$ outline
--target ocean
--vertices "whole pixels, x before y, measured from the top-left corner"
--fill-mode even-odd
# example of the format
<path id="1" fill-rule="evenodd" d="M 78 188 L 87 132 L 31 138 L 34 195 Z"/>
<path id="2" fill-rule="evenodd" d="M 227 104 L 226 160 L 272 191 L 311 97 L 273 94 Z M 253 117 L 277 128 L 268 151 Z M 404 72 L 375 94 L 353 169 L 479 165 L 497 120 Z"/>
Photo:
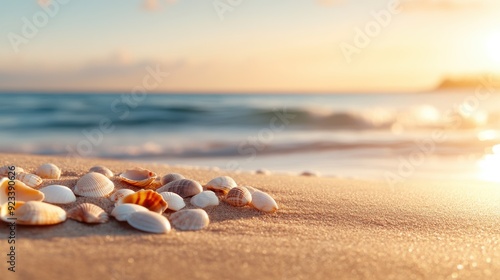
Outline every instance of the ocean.
<path id="1" fill-rule="evenodd" d="M 402 182 L 407 179 L 443 179 L 500 181 L 498 169 L 500 162 L 500 95 L 479 95 L 472 91 L 404 94 L 336 94 L 332 95 L 310 94 L 153 94 L 138 96 L 125 93 L 119 94 L 0 93 L 0 152 L 66 156 L 71 157 L 99 157 L 143 162 L 249 171 L 264 169 L 277 173 L 298 174 L 304 171 L 313 171 L 325 176 L 367 179 L 382 179 L 392 183 Z"/>

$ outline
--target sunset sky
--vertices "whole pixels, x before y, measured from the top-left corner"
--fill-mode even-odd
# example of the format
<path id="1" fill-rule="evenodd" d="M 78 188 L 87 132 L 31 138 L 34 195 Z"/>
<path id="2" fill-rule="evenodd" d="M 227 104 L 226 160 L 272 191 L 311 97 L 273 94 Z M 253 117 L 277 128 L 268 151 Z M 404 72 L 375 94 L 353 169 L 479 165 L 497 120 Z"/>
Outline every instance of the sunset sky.
<path id="1" fill-rule="evenodd" d="M 294 1 L 274 0 L 243 0 L 220 17 L 213 3 L 229 3 L 226 1 L 167 0 L 157 1 L 99 1 L 95 0 L 79 1 L 66 0 L 52 16 L 46 16 L 47 21 L 29 38 L 22 33 L 26 22 L 43 21 L 44 6 L 53 10 L 56 2 L 42 1 L 4 1 L 0 10 L 0 91 L 19 90 L 123 91 L 140 84 L 148 66 L 168 70 L 171 74 L 156 91 L 237 92 L 333 92 L 358 91 L 408 91 L 423 90 L 437 84 L 443 75 L 486 72 L 500 72 L 500 1 L 446 0 L 414 0 L 400 1 L 399 13 L 391 14 L 391 20 L 370 38 L 368 44 L 346 59 L 341 46 L 355 45 L 356 30 L 375 26 L 373 12 L 390 9 L 390 0 L 298 0 Z"/>

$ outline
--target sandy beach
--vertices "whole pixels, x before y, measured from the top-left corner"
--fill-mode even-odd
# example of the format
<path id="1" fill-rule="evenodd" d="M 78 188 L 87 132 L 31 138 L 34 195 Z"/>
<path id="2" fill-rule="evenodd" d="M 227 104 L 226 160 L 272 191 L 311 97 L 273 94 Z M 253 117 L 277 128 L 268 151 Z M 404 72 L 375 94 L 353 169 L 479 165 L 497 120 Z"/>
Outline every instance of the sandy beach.
<path id="1" fill-rule="evenodd" d="M 32 172 L 41 164 L 50 162 L 59 166 L 63 173 L 61 180 L 45 180 L 41 187 L 57 183 L 71 187 L 93 165 L 105 165 L 116 173 L 138 166 L 145 167 L 161 175 L 172 172 L 180 173 L 203 184 L 220 175 L 230 175 L 241 185 L 250 185 L 265 191 L 274 197 L 280 208 L 275 214 L 265 214 L 248 207 L 238 209 L 222 202 L 218 207 L 206 209 L 212 222 L 205 230 L 194 232 L 182 232 L 173 230 L 167 234 L 151 234 L 135 230 L 127 224 L 111 219 L 107 224 L 89 225 L 70 220 L 58 225 L 41 227 L 17 226 L 16 273 L 7 272 L 6 255 L 8 250 L 6 226 L 1 227 L 2 279 L 258 279 L 500 279 L 500 185 L 491 183 L 443 181 L 439 182 L 408 181 L 396 187 L 389 187 L 385 182 L 275 175 L 261 175 L 142 164 L 98 159 L 75 159 L 13 154 L 0 154 L 0 165 L 13 164 Z M 62 207 L 67 210 L 80 202 L 92 202 L 111 212 L 113 205 L 109 200 L 78 197 L 77 202 Z M 125 188 L 137 189 L 113 179 L 116 189 Z"/>

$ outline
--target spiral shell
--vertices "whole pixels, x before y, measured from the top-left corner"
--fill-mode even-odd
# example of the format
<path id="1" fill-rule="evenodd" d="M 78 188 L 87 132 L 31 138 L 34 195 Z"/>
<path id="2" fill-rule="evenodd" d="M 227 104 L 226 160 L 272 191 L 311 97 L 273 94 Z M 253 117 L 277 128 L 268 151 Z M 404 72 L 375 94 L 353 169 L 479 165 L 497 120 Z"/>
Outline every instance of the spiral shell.
<path id="1" fill-rule="evenodd" d="M 40 201 L 44 200 L 45 195 L 41 192 L 28 186 L 22 182 L 17 180 L 12 181 L 6 178 L 2 178 L 4 179 L 0 179 L 0 205 L 4 204 L 5 202 L 9 201 L 9 197 L 13 197 L 8 192 L 12 193 L 15 189 L 15 201 Z"/>
<path id="2" fill-rule="evenodd" d="M 110 178 L 114 177 L 114 173 L 109 169 L 106 167 L 98 165 L 99 166 L 94 166 L 89 169 L 89 172 L 93 172 L 102 174 L 108 178 Z"/>
<path id="3" fill-rule="evenodd" d="M 193 231 L 200 230 L 208 226 L 209 222 L 209 217 L 205 210 L 201 209 L 186 209 L 174 213 L 170 215 L 170 220 L 173 226 L 177 229 L 183 231 Z"/>
<path id="4" fill-rule="evenodd" d="M 185 178 L 183 175 L 176 173 L 171 173 L 167 174 L 162 177 L 161 178 L 161 185 L 165 185 L 171 182 L 182 179 L 186 179 Z"/>
<path id="5" fill-rule="evenodd" d="M 73 192 L 68 187 L 60 185 L 51 185 L 40 189 L 41 192 L 44 193 L 45 197 L 43 201 L 45 202 L 57 204 L 66 204 L 71 203 L 76 201 L 76 198 Z"/>
<path id="6" fill-rule="evenodd" d="M 20 172 L 16 175 L 16 179 L 23 182 L 24 183 L 28 186 L 34 188 L 40 185 L 43 181 L 40 177 L 34 174 Z"/>
<path id="7" fill-rule="evenodd" d="M 128 215 L 127 220 L 128 224 L 137 229 L 142 231 L 154 233 L 168 233 L 171 229 L 170 223 L 165 217 L 160 214 L 154 212 L 148 211 L 140 211 L 138 212 L 134 212 Z"/>
<path id="8" fill-rule="evenodd" d="M 42 178 L 43 179 L 59 179 L 61 175 L 61 171 L 59 167 L 58 167 L 54 164 L 50 163 L 46 163 L 39 166 L 35 172 L 35 174 Z"/>
<path id="9" fill-rule="evenodd" d="M 87 197 L 105 197 L 111 193 L 114 189 L 114 183 L 105 176 L 99 173 L 92 172 L 86 174 L 80 178 L 74 188 L 74 193 L 77 195 Z"/>
<path id="10" fill-rule="evenodd" d="M 82 203 L 71 209 L 67 213 L 67 217 L 73 219 L 77 221 L 91 224 L 94 223 L 105 223 L 109 220 L 109 216 L 103 209 L 96 205 L 89 203 Z"/>
<path id="11" fill-rule="evenodd" d="M 182 197 L 184 198 L 193 196 L 203 191 L 203 189 L 201 185 L 197 182 L 193 180 L 187 179 L 181 179 L 169 183 L 163 186 L 157 190 L 159 193 L 164 192 L 172 192 L 176 193 Z"/>
<path id="12" fill-rule="evenodd" d="M 117 219 L 119 221 L 126 221 L 129 215 L 134 212 L 145 211 L 149 211 L 148 209 L 140 205 L 135 204 L 125 203 L 126 204 L 122 204 L 118 205 L 112 210 L 111 215 Z"/>
<path id="13" fill-rule="evenodd" d="M 259 211 L 268 212 L 270 213 L 278 210 L 278 206 L 275 200 L 268 194 L 264 192 L 260 191 L 256 191 L 252 194 L 252 198 L 251 205 Z"/>
<path id="14" fill-rule="evenodd" d="M 117 202 L 123 198 L 131 194 L 136 193 L 132 190 L 128 189 L 120 189 L 113 193 L 109 198 L 112 202 L 116 203 Z"/>
<path id="15" fill-rule="evenodd" d="M 140 168 L 136 168 L 127 170 L 126 171 L 119 175 L 119 179 L 131 185 L 139 187 L 144 187 L 148 186 L 156 179 L 157 175 L 153 172 L 146 169 Z"/>
<path id="16" fill-rule="evenodd" d="M 217 177 L 208 182 L 204 187 L 208 190 L 213 190 L 216 194 L 221 195 L 226 195 L 229 191 L 231 189 L 237 186 L 236 182 L 231 177 L 227 176 L 220 176 L 222 177 Z"/>
<path id="17" fill-rule="evenodd" d="M 137 192 L 129 195 L 128 195 L 120 200 L 119 199 L 118 204 L 122 204 L 127 203 L 137 204 L 143 206 L 151 211 L 156 212 L 161 214 L 166 210 L 168 206 L 166 201 L 164 200 L 162 196 L 154 191 L 150 190 L 141 190 Z"/>
<path id="18" fill-rule="evenodd" d="M 177 194 L 172 192 L 161 192 L 160 194 L 167 203 L 168 205 L 168 209 L 175 211 L 178 211 L 186 206 L 186 205 L 183 198 Z"/>
<path id="19" fill-rule="evenodd" d="M 252 200 L 252 195 L 248 190 L 247 188 L 243 187 L 235 187 L 230 190 L 227 195 L 225 199 L 226 202 L 231 205 L 237 207 L 242 207 L 248 205 Z"/>
<path id="20" fill-rule="evenodd" d="M 22 225 L 51 225 L 60 223 L 66 221 L 66 212 L 61 208 L 57 206 L 42 202 L 38 201 L 29 201 L 27 202 L 17 201 L 15 207 L 14 216 L 10 215 L 9 203 L 2 204 L 0 211 L 0 217 L 3 221 L 8 222 L 13 222 L 8 218 L 17 218 L 16 223 Z"/>
<path id="21" fill-rule="evenodd" d="M 215 193 L 211 191 L 204 191 L 192 197 L 190 201 L 192 205 L 193 205 L 200 208 L 204 208 L 210 206 L 216 206 L 219 204 L 219 200 Z"/>

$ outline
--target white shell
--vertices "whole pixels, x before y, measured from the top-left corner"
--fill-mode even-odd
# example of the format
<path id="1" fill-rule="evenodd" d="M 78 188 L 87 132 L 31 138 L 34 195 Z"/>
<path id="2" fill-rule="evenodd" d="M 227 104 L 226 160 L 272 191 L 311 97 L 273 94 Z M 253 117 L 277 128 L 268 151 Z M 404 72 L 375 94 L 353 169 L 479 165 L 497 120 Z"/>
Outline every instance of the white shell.
<path id="1" fill-rule="evenodd" d="M 134 186 L 140 187 L 144 187 L 148 186 L 156 179 L 157 175 L 153 172 L 146 169 L 140 168 L 135 168 L 133 169 L 126 170 L 126 171 L 119 175 L 119 179 L 125 182 Z"/>
<path id="2" fill-rule="evenodd" d="M 43 179 L 59 179 L 61 175 L 61 171 L 59 167 L 58 168 L 55 164 L 49 163 L 48 163 L 40 165 L 34 173 Z"/>
<path id="3" fill-rule="evenodd" d="M 252 194 L 257 191 L 259 191 L 258 189 L 250 186 L 242 186 L 244 187 Z"/>
<path id="4" fill-rule="evenodd" d="M 104 197 L 110 194 L 114 190 L 114 186 L 113 182 L 103 175 L 99 173 L 92 172 L 86 174 L 80 178 L 74 188 L 74 193 L 81 196 L 88 197 Z"/>
<path id="5" fill-rule="evenodd" d="M 204 208 L 210 206 L 216 206 L 219 204 L 219 200 L 215 193 L 211 191 L 204 191 L 192 197 L 190 201 L 192 205 L 193 205 L 200 208 Z"/>
<path id="6" fill-rule="evenodd" d="M 148 209 L 140 205 L 135 204 L 125 203 L 126 204 L 121 204 L 117 206 L 112 210 L 111 215 L 117 219 L 119 221 L 126 221 L 129 215 L 134 212 L 145 211 L 149 211 Z"/>
<path id="7" fill-rule="evenodd" d="M 163 176 L 160 181 L 161 185 L 165 185 L 176 180 L 184 179 L 186 178 L 182 175 L 177 173 L 170 173 Z"/>
<path id="8" fill-rule="evenodd" d="M 71 190 L 71 189 L 65 186 L 59 185 L 50 185 L 39 190 L 43 193 L 44 193 L 45 197 L 43 201 L 45 202 L 57 204 L 66 204 L 71 203 L 76 201 L 76 198 L 74 194 Z"/>
<path id="9" fill-rule="evenodd" d="M 8 218 L 17 218 L 16 223 L 22 225 L 48 225 L 57 224 L 66 221 L 66 212 L 61 208 L 57 206 L 42 202 L 38 201 L 30 201 L 26 202 L 18 201 L 17 200 L 14 212 L 16 214 L 13 216 L 9 215 L 10 211 L 8 207 L 9 203 L 3 204 L 0 210 L 0 217 L 3 221 L 8 222 L 13 222 Z"/>
<path id="10" fill-rule="evenodd" d="M 227 176 L 220 176 L 222 177 L 217 177 L 211 180 L 204 186 L 207 190 L 211 190 L 217 193 L 223 193 L 224 195 L 228 193 L 230 189 L 231 189 L 237 186 L 236 182 L 231 177 Z"/>
<path id="11" fill-rule="evenodd" d="M 96 205 L 89 203 L 82 203 L 69 210 L 67 213 L 67 217 L 73 219 L 77 221 L 91 224 L 96 223 L 105 223 L 109 220 L 109 216 L 103 209 Z"/>
<path id="12" fill-rule="evenodd" d="M 0 179 L 0 205 L 4 204 L 5 202 L 9 201 L 9 197 L 13 197 L 8 193 L 15 189 L 15 201 L 40 201 L 44 200 L 44 194 L 41 192 L 28 186 L 22 182 L 17 180 L 11 181 L 6 178 L 2 178 L 4 179 Z"/>
<path id="13" fill-rule="evenodd" d="M 135 212 L 128 215 L 127 220 L 128 224 L 137 229 L 142 231 L 154 233 L 168 233 L 171 229 L 170 224 L 167 218 L 160 214 L 154 212 L 148 211 L 147 212 L 143 211 Z"/>
<path id="14" fill-rule="evenodd" d="M 175 211 L 178 211 L 186 206 L 186 205 L 183 198 L 177 194 L 172 192 L 161 192 L 160 194 L 167 203 L 168 205 L 168 209 Z"/>
<path id="15" fill-rule="evenodd" d="M 21 172 L 16 175 L 16 179 L 23 182 L 24 183 L 28 186 L 33 188 L 38 186 L 44 181 L 40 177 L 34 174 L 33 174 Z"/>
<path id="16" fill-rule="evenodd" d="M 127 189 L 120 189 L 113 193 L 109 198 L 112 202 L 116 203 L 117 202 L 124 197 L 130 194 L 135 193 L 133 190 Z"/>
<path id="17" fill-rule="evenodd" d="M 94 166 L 89 169 L 89 172 L 94 172 L 102 174 L 107 177 L 110 178 L 114 177 L 114 175 L 112 171 L 106 167 L 102 166 Z"/>
<path id="18" fill-rule="evenodd" d="M 188 231 L 192 230 L 193 231 L 200 230 L 208 226 L 209 222 L 209 217 L 205 210 L 201 209 L 186 209 L 174 213 L 170 215 L 170 220 L 173 226 L 177 229 L 183 231 Z"/>
<path id="19" fill-rule="evenodd" d="M 180 179 L 182 180 L 177 180 L 169 183 L 165 185 L 158 189 L 157 188 L 157 192 L 161 193 L 162 192 L 172 192 L 176 193 L 182 197 L 184 198 L 193 196 L 203 191 L 202 185 L 193 180 L 187 179 Z"/>
<path id="20" fill-rule="evenodd" d="M 252 198 L 251 205 L 255 208 L 260 211 L 267 212 L 274 212 L 278 210 L 278 206 L 275 200 L 268 194 L 264 192 L 260 191 L 254 191 L 256 192 L 252 193 Z"/>

